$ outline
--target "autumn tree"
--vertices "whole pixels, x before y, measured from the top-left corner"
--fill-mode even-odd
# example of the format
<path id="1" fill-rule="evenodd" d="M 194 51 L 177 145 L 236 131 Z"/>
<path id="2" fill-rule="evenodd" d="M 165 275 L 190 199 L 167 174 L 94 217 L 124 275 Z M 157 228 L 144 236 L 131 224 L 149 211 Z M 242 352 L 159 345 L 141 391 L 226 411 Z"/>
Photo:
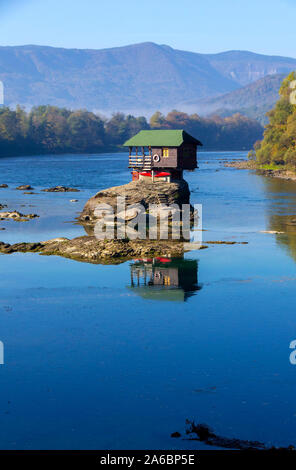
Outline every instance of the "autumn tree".
<path id="1" fill-rule="evenodd" d="M 296 72 L 291 72 L 284 81 L 279 91 L 280 97 L 273 110 L 268 113 L 269 119 L 269 123 L 265 128 L 264 137 L 260 144 L 255 148 L 256 162 L 262 164 L 285 165 L 292 168 L 296 168 L 296 106 L 291 99 L 292 90 L 291 85 L 296 79 Z"/>

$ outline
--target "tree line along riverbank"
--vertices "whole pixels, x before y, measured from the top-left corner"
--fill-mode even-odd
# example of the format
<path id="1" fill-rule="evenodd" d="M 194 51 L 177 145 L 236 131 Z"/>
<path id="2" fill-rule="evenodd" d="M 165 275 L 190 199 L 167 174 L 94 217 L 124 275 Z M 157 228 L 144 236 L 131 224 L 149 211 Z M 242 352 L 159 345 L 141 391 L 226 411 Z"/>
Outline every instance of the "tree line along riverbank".
<path id="1" fill-rule="evenodd" d="M 223 118 L 216 116 L 204 118 L 196 114 L 189 115 L 178 111 L 171 111 L 165 116 L 159 112 L 154 113 L 149 121 L 143 116 L 137 117 L 116 112 L 111 118 L 105 118 L 95 113 L 85 110 L 72 110 L 50 106 L 42 106 L 34 107 L 28 112 L 19 106 L 14 109 L 0 107 L 0 156 L 17 155 L 80 153 L 98 153 L 108 151 L 121 151 L 123 142 L 143 129 L 184 129 L 203 142 L 204 150 L 249 150 L 257 139 L 262 138 L 263 128 L 257 121 L 248 118 L 239 114 Z"/>

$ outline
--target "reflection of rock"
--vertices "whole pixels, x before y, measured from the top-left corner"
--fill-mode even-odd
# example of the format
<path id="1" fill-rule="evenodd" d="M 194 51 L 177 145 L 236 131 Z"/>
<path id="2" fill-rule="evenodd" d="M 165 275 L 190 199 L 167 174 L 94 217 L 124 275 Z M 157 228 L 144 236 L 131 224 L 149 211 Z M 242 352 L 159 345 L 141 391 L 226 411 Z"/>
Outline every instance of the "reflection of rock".
<path id="1" fill-rule="evenodd" d="M 154 300 L 177 301 L 184 301 L 202 287 L 198 285 L 198 279 L 197 275 L 198 267 L 198 262 L 195 260 L 186 260 L 182 257 L 176 258 L 167 257 L 163 255 L 160 257 L 141 259 L 136 260 L 130 267 L 131 275 L 131 283 L 130 288 L 136 293 L 145 299 Z"/>
<path id="2" fill-rule="evenodd" d="M 57 187 L 48 188 L 41 190 L 44 192 L 78 192 L 81 190 L 74 188 L 73 188 L 62 186 L 55 186 Z"/>
<path id="3" fill-rule="evenodd" d="M 189 204 L 190 198 L 190 193 L 188 185 L 186 181 L 182 180 L 179 182 L 167 183 L 157 182 L 133 181 L 125 185 L 109 188 L 101 191 L 88 200 L 80 217 L 80 221 L 92 224 L 96 219 L 95 211 L 99 204 L 106 204 L 112 207 L 115 213 L 117 209 L 117 197 L 120 196 L 127 198 L 125 200 L 127 206 L 135 204 L 141 204 L 146 210 L 150 204 L 166 204 L 170 205 L 175 204 Z"/>
<path id="4" fill-rule="evenodd" d="M 19 243 L 11 245 L 0 242 L 0 252 L 8 254 L 16 252 L 38 252 L 45 255 L 56 255 L 81 261 L 96 263 L 104 263 L 108 264 L 119 263 L 127 259 L 138 257 L 158 256 L 163 253 L 167 256 L 182 256 L 184 249 L 184 244 L 180 242 L 169 241 L 129 240 L 99 240 L 94 237 L 83 236 L 70 240 L 63 238 L 59 238 L 37 243 Z"/>
<path id="5" fill-rule="evenodd" d="M 171 435 L 172 438 L 177 438 L 181 437 L 181 434 L 178 432 L 173 432 Z"/>
<path id="6" fill-rule="evenodd" d="M 0 220 L 9 219 L 10 219 L 21 222 L 19 221 L 26 221 L 39 217 L 37 214 L 23 214 L 17 211 L 8 211 L 6 212 L 0 212 Z"/>

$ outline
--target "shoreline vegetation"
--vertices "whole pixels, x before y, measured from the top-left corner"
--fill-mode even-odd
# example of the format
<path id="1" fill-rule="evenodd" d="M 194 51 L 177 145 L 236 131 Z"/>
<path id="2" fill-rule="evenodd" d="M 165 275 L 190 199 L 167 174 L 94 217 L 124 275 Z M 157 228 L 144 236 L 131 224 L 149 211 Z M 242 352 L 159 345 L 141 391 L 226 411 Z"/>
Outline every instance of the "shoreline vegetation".
<path id="1" fill-rule="evenodd" d="M 267 165 L 259 165 L 256 161 L 252 160 L 241 160 L 239 161 L 235 161 L 223 164 L 225 167 L 229 167 L 238 169 L 242 169 L 255 170 L 259 174 L 263 176 L 268 176 L 287 180 L 292 181 L 296 181 L 296 169 L 291 168 L 287 168 L 283 165 L 279 166 L 271 165 L 265 164 Z"/>
<path id="2" fill-rule="evenodd" d="M 48 105 L 35 107 L 28 112 L 19 106 L 14 109 L 6 107 L 0 107 L 0 158 L 6 156 L 43 155 L 48 154 L 85 153 L 97 153 L 126 151 L 122 144 L 141 130 L 150 129 L 184 129 L 192 135 L 202 141 L 204 150 L 220 150 L 230 151 L 250 149 L 257 140 L 263 137 L 263 128 L 259 122 L 237 113 L 229 117 L 212 116 L 207 118 L 201 117 L 196 114 L 188 114 L 174 110 L 165 115 L 157 111 L 151 117 L 149 121 L 143 116 L 138 117 L 116 113 L 107 118 L 86 110 L 71 110 Z"/>
<path id="3" fill-rule="evenodd" d="M 292 72 L 285 78 L 279 91 L 280 97 L 275 106 L 267 115 L 269 118 L 269 124 L 265 126 L 263 140 L 256 142 L 253 150 L 249 152 L 247 161 L 238 161 L 225 164 L 225 166 L 241 169 L 248 169 L 255 170 L 263 175 L 275 177 L 283 179 L 296 181 L 296 111 L 295 96 L 296 72 Z"/>

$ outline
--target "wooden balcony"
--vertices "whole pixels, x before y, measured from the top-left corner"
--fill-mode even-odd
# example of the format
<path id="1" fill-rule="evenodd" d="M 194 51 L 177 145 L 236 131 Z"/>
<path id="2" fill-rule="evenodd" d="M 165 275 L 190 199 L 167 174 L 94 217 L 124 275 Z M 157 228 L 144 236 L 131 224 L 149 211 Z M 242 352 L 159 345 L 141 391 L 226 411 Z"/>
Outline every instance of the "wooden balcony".
<path id="1" fill-rule="evenodd" d="M 139 170 L 151 170 L 152 168 L 152 159 L 151 155 L 129 155 L 129 168 L 133 168 Z"/>

